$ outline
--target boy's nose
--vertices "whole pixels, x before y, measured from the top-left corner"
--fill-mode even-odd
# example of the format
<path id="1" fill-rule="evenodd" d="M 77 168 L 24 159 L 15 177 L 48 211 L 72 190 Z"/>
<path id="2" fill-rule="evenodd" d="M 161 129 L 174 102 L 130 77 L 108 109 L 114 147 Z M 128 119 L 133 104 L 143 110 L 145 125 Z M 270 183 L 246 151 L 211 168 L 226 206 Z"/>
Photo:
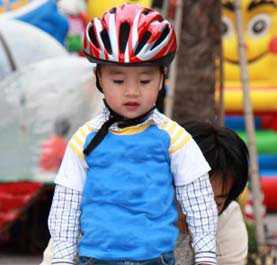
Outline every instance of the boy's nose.
<path id="1" fill-rule="evenodd" d="M 140 94 L 140 92 L 138 84 L 132 82 L 132 83 L 127 84 L 125 92 L 126 97 L 127 96 L 139 96 Z"/>

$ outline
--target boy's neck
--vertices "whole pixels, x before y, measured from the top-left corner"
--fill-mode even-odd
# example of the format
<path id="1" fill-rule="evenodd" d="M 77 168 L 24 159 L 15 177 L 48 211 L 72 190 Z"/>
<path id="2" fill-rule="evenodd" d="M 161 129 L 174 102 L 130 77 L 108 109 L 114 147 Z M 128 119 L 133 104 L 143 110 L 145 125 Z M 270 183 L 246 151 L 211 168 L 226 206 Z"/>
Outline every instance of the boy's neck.
<path id="1" fill-rule="evenodd" d="M 106 108 L 109 112 L 109 118 L 107 119 L 111 120 L 111 119 L 115 120 L 115 123 L 117 123 L 119 128 L 123 128 L 136 125 L 142 123 L 148 119 L 148 118 L 152 113 L 156 107 L 155 106 L 145 113 L 137 117 L 131 119 L 123 116 L 116 112 L 112 110 L 105 100 L 103 100 L 104 104 Z"/>

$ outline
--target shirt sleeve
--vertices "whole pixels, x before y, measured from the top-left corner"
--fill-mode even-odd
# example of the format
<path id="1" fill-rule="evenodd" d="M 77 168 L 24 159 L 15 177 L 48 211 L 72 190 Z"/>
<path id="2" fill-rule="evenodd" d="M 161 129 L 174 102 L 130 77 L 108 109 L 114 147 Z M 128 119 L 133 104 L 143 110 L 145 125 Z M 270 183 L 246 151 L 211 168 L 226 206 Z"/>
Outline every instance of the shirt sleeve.
<path id="1" fill-rule="evenodd" d="M 51 264 L 63 265 L 66 264 L 74 264 L 74 260 L 77 254 L 77 244 L 79 236 L 80 231 L 79 222 L 80 212 L 81 192 L 63 186 L 57 185 L 55 189 L 54 195 L 50 212 L 48 220 L 48 225 L 51 237 L 52 245 L 52 259 Z"/>
<path id="2" fill-rule="evenodd" d="M 67 147 L 59 170 L 55 180 L 56 186 L 53 199 L 48 221 L 49 230 L 51 235 L 53 254 L 52 264 L 57 264 L 61 265 L 66 264 L 74 264 L 74 258 L 77 252 L 77 243 L 80 229 L 79 225 L 80 209 L 81 195 L 85 184 L 88 166 L 83 154 L 83 149 L 87 136 L 91 131 L 90 127 L 86 123 L 84 126 L 80 127 L 70 140 Z"/>
<path id="3" fill-rule="evenodd" d="M 86 161 L 79 156 L 75 152 L 69 144 L 66 149 L 65 154 L 63 159 L 59 170 L 55 180 L 55 183 L 71 189 L 73 189 L 77 191 L 82 191 L 85 183 L 87 171 L 87 165 Z"/>
<path id="4" fill-rule="evenodd" d="M 46 248 L 43 253 L 42 262 L 38 265 L 51 265 L 52 260 L 53 256 L 52 246 L 52 242 L 51 237 Z"/>
<path id="5" fill-rule="evenodd" d="M 88 136 L 93 130 L 89 122 L 88 122 L 77 130 L 72 137 L 69 142 L 67 147 L 59 170 L 55 180 L 55 183 L 78 191 L 82 191 L 85 183 L 87 172 L 88 166 L 85 159 L 83 152 L 84 146 Z"/>
<path id="6" fill-rule="evenodd" d="M 171 162 L 171 170 L 173 174 L 174 178 L 174 182 L 176 186 L 180 186 L 185 185 L 192 182 L 201 176 L 208 173 L 210 171 L 210 167 L 208 163 L 204 157 L 200 149 L 196 143 L 188 133 L 184 131 L 182 138 L 186 137 L 187 141 L 183 143 L 181 147 L 174 152 L 170 152 Z"/>
<path id="7" fill-rule="evenodd" d="M 192 235 L 192 244 L 195 254 L 195 264 L 217 264 L 216 257 L 216 241 L 217 219 L 217 215 L 218 215 L 213 193 L 208 174 L 206 174 L 185 185 L 176 187 L 176 194 L 182 210 L 186 217 L 189 229 Z"/>

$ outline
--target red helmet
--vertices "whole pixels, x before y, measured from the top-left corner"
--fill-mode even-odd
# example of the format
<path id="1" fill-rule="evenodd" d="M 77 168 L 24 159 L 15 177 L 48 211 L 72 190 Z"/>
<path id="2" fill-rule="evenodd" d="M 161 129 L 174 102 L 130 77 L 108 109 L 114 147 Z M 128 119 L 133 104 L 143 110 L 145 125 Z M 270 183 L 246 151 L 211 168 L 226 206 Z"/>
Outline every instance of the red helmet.
<path id="1" fill-rule="evenodd" d="M 84 38 L 84 52 L 90 61 L 98 63 L 135 64 L 148 64 L 169 65 L 173 59 L 176 51 L 176 36 L 172 25 L 160 15 L 157 11 L 132 4 L 124 4 L 124 5 L 114 8 L 104 14 L 102 19 L 95 18 L 88 24 Z"/>

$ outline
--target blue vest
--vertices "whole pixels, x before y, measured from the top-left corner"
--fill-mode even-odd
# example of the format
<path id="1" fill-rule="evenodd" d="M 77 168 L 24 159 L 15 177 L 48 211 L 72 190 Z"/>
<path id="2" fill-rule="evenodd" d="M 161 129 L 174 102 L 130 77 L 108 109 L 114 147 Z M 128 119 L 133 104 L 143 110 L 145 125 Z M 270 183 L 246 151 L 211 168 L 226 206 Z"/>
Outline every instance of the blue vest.
<path id="1" fill-rule="evenodd" d="M 176 226 L 177 214 L 174 197 L 173 177 L 170 168 L 170 160 L 168 150 L 170 143 L 170 138 L 166 131 L 159 129 L 156 125 L 152 125 L 141 132 L 130 135 L 116 134 L 110 131 L 101 143 L 86 159 L 89 168 L 83 193 L 80 222 L 82 236 L 79 247 L 79 255 L 109 260 L 143 260 L 158 257 L 161 253 L 174 250 L 176 240 L 178 236 L 178 230 Z M 95 132 L 88 134 L 85 146 L 94 137 Z"/>

